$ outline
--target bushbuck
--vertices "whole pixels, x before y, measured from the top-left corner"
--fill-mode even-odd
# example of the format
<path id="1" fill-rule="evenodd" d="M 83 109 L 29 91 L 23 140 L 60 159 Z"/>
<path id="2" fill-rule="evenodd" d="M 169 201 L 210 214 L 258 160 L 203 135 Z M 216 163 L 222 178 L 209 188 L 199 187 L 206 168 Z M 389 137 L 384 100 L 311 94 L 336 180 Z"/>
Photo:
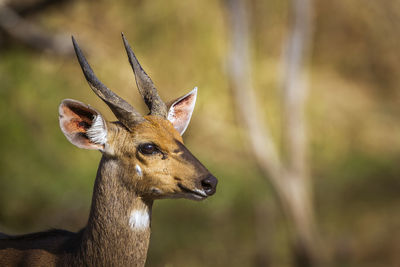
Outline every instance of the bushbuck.
<path id="1" fill-rule="evenodd" d="M 75 100 L 64 99 L 59 106 L 59 121 L 62 132 L 71 143 L 81 148 L 100 150 L 102 154 L 95 181 L 89 218 L 86 226 L 77 233 L 61 230 L 54 230 L 17 236 L 0 235 L 0 266 L 144 266 L 149 244 L 152 203 L 155 199 L 170 198 L 186 198 L 200 201 L 216 193 L 217 180 L 191 153 L 185 146 L 181 136 L 188 126 L 194 107 L 197 94 L 197 88 L 167 105 L 161 99 L 151 79 L 142 68 L 122 33 L 124 45 L 136 80 L 138 89 L 150 111 L 147 116 L 143 116 L 128 103 L 105 86 L 95 75 L 74 38 L 72 40 L 78 60 L 87 81 L 92 90 L 107 104 L 119 121 L 109 122 L 96 110 L 90 106 Z"/>

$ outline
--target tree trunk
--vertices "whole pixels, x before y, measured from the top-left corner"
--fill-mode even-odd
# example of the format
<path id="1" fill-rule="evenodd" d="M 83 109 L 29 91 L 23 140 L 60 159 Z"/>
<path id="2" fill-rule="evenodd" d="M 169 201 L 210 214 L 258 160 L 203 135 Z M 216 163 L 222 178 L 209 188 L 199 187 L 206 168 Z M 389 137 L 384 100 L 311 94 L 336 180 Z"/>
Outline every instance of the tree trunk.
<path id="1" fill-rule="evenodd" d="M 231 36 L 231 47 L 229 57 L 229 75 L 236 105 L 236 109 L 242 121 L 250 144 L 257 163 L 274 188 L 287 216 L 293 238 L 293 252 L 296 266 L 322 266 L 324 255 L 316 227 L 314 208 L 312 202 L 312 191 L 307 160 L 308 148 L 306 135 L 305 106 L 307 95 L 307 87 L 304 69 L 311 41 L 311 0 L 292 0 L 293 11 L 292 24 L 285 51 L 285 76 L 282 82 L 283 92 L 282 100 L 284 113 L 283 133 L 284 147 L 284 157 L 279 155 L 276 144 L 272 139 L 268 126 L 261 117 L 251 77 L 252 70 L 249 53 L 250 41 L 246 5 L 244 0 L 227 0 L 230 18 Z"/>

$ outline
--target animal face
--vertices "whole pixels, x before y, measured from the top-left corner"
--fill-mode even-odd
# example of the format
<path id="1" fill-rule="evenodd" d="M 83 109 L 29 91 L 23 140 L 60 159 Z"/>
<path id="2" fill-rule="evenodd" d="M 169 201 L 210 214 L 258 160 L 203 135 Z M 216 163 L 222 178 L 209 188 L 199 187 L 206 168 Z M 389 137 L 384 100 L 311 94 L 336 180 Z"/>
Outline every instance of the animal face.
<path id="1" fill-rule="evenodd" d="M 155 115 L 144 116 L 141 121 L 128 128 L 120 122 L 107 122 L 98 111 L 87 105 L 75 100 L 67 99 L 62 102 L 59 108 L 60 128 L 71 143 L 81 148 L 90 149 L 96 149 L 102 151 L 105 156 L 112 157 L 116 160 L 121 171 L 130 175 L 123 175 L 126 186 L 134 190 L 136 194 L 147 199 L 174 198 L 182 197 L 197 200 L 201 200 L 215 193 L 217 180 L 191 153 L 184 145 L 181 135 L 188 125 L 196 98 L 197 91 L 195 88 L 192 92 L 174 101 L 169 110 L 167 119 Z"/>
<path id="2" fill-rule="evenodd" d="M 130 174 L 126 183 L 132 185 L 137 194 L 149 199 L 170 198 L 177 198 L 182 197 L 191 199 L 200 200 L 215 193 L 217 181 L 209 172 L 190 152 L 184 145 L 181 136 L 170 121 L 153 116 L 145 116 L 146 121 L 137 125 L 129 132 L 121 123 L 108 123 L 109 138 L 106 153 L 110 153 L 120 161 L 120 165 Z"/>
<path id="3" fill-rule="evenodd" d="M 143 116 L 128 103 L 109 89 L 98 80 L 79 47 L 74 38 L 72 39 L 77 57 L 87 81 L 92 89 L 110 108 L 117 118 L 118 122 L 107 122 L 100 113 L 91 107 L 75 100 L 67 99 L 62 102 L 59 108 L 61 129 L 69 141 L 80 148 L 101 150 L 106 157 L 111 157 L 116 160 L 121 171 L 131 175 L 124 175 L 124 183 L 139 195 L 150 199 L 184 197 L 194 199 L 203 199 L 215 193 L 217 180 L 189 151 L 184 145 L 181 136 L 187 128 L 192 115 L 197 95 L 197 88 L 172 102 L 168 107 L 160 98 L 152 81 L 141 66 L 124 36 L 122 36 L 130 64 L 133 69 L 139 91 L 150 111 L 149 116 Z"/>

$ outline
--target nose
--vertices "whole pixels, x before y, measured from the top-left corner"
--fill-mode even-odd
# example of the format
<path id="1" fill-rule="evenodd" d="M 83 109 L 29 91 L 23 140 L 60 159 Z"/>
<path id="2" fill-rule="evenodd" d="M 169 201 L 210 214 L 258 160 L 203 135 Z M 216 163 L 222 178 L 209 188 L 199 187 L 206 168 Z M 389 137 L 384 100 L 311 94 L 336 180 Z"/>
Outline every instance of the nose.
<path id="1" fill-rule="evenodd" d="M 201 181 L 201 185 L 203 188 L 206 194 L 209 196 L 213 195 L 216 191 L 216 188 L 218 181 L 213 175 L 209 175 L 209 176 Z"/>

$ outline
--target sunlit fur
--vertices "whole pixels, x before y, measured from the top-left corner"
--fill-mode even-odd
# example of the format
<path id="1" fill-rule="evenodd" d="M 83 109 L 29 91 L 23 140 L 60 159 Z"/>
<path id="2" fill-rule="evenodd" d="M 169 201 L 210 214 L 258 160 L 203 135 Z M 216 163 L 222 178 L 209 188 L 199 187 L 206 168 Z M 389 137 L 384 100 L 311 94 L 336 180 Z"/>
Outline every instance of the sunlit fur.
<path id="1" fill-rule="evenodd" d="M 198 200 L 206 198 L 209 194 L 205 194 L 202 185 L 202 180 L 210 175 L 208 171 L 184 146 L 180 135 L 169 121 L 160 117 L 147 116 L 145 121 L 137 124 L 129 130 L 119 122 L 105 122 L 107 130 L 107 142 L 102 150 L 103 154 L 96 177 L 90 214 L 86 227 L 77 233 L 58 230 L 8 238 L 0 239 L 0 266 L 144 266 L 150 239 L 151 211 L 154 199 L 183 197 Z M 142 154 L 137 147 L 144 143 L 153 143 L 160 149 L 161 153 L 146 155 Z M 137 169 L 138 165 L 141 170 L 141 176 Z"/>
<path id="2" fill-rule="evenodd" d="M 183 144 L 182 138 L 169 121 L 155 116 L 146 116 L 146 121 L 137 125 L 129 131 L 121 124 L 117 122 L 108 122 L 108 146 L 110 149 L 106 149 L 104 153 L 117 158 L 120 162 L 120 166 L 126 170 L 130 170 L 131 175 L 125 183 L 130 184 L 135 190 L 137 195 L 151 199 L 184 197 L 192 199 L 200 199 L 192 194 L 183 191 L 181 187 L 194 191 L 201 191 L 201 181 L 208 173 L 205 167 L 195 160 L 187 160 L 189 151 L 183 150 L 179 143 Z M 153 143 L 163 152 L 152 155 L 143 155 L 138 149 L 139 145 L 145 143 Z M 141 177 L 138 177 L 137 166 L 141 169 Z M 186 153 L 186 158 L 182 155 Z"/>
<path id="3" fill-rule="evenodd" d="M 143 117 L 126 102 L 106 88 L 95 76 L 75 41 L 73 40 L 78 59 L 90 85 L 97 95 L 107 103 L 119 121 L 115 122 L 106 122 L 99 112 L 84 103 L 70 99 L 63 100 L 59 107 L 59 119 L 61 130 L 69 141 L 79 148 L 100 150 L 103 154 L 98 169 L 94 185 L 90 212 L 87 224 L 83 229 L 76 233 L 60 230 L 55 230 L 19 236 L 0 235 L 0 266 L 144 266 L 150 239 L 152 206 L 155 199 L 184 197 L 201 201 L 216 192 L 217 180 L 189 151 L 183 144 L 181 135 L 188 125 L 196 97 L 196 90 L 174 102 L 171 112 L 174 119 L 169 122 L 166 112 L 167 107 L 159 97 L 149 78 L 140 66 L 124 38 L 129 58 L 135 60 L 134 65 L 135 74 L 140 82 L 147 82 L 147 88 L 139 88 L 153 115 Z"/>

